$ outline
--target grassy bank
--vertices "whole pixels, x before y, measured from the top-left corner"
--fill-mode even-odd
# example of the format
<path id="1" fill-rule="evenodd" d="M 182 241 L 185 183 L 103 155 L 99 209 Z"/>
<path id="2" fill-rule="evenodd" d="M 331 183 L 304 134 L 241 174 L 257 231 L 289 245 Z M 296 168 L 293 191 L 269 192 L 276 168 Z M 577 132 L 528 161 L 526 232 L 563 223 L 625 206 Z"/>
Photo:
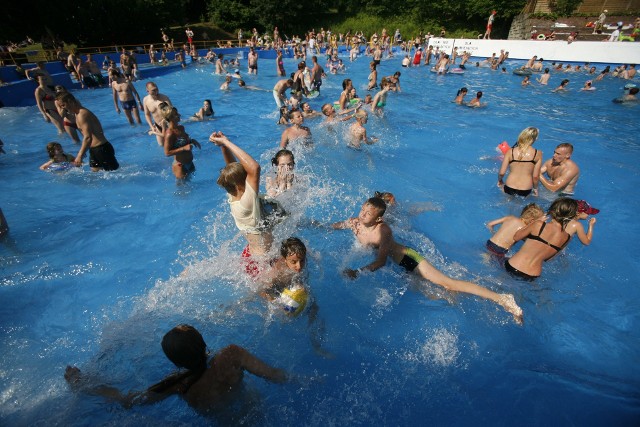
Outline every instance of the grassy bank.
<path id="1" fill-rule="evenodd" d="M 404 40 L 407 40 L 416 36 L 421 32 L 425 35 L 428 31 L 432 34 L 439 35 L 442 28 L 446 30 L 447 37 L 452 38 L 476 38 L 480 31 L 484 29 L 481 24 L 473 26 L 479 29 L 470 28 L 466 25 L 470 23 L 456 24 L 444 24 L 431 20 L 417 22 L 411 15 L 404 16 L 386 17 L 373 16 L 365 13 L 361 13 L 355 16 L 340 21 L 337 17 L 334 22 L 329 26 L 325 26 L 335 32 L 344 34 L 349 31 L 363 31 L 366 36 L 371 36 L 375 31 L 379 34 L 384 27 L 392 37 L 396 29 L 400 30 Z"/>

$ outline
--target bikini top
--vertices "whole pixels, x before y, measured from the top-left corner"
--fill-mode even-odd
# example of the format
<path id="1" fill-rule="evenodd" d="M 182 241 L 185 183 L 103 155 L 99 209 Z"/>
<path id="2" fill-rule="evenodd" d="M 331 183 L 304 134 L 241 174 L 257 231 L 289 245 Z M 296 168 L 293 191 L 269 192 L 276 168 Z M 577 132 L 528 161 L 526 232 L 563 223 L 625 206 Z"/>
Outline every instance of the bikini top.
<path id="1" fill-rule="evenodd" d="M 45 94 L 45 96 L 41 99 L 44 101 L 55 101 L 55 97 L 51 95 L 47 94 Z"/>
<path id="2" fill-rule="evenodd" d="M 179 136 L 174 143 L 173 146 L 174 149 L 180 148 L 190 143 L 190 138 L 185 136 Z"/>
<path id="3" fill-rule="evenodd" d="M 533 159 L 529 160 L 516 160 L 514 157 L 514 148 L 512 148 L 512 158 L 509 162 L 510 165 L 512 162 L 525 163 L 531 163 L 535 164 L 536 162 L 535 157 L 536 159 L 537 153 L 537 149 L 534 149 L 534 154 Z"/>
<path id="4" fill-rule="evenodd" d="M 540 236 L 544 229 L 547 223 L 543 223 L 539 231 L 538 235 L 534 235 L 530 233 L 527 237 L 527 239 L 535 240 L 540 242 L 554 249 L 557 253 L 564 249 L 569 242 L 572 237 L 566 233 L 568 236 L 565 242 L 560 247 L 552 244 L 547 241 Z M 545 262 L 554 256 L 555 254 L 544 260 Z"/>

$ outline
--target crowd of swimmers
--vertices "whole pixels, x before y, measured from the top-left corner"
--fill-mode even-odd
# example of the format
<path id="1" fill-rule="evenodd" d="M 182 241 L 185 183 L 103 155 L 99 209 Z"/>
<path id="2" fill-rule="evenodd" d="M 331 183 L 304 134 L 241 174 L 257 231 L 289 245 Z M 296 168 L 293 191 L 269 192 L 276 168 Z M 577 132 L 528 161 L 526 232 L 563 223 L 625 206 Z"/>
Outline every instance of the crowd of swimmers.
<path id="1" fill-rule="evenodd" d="M 282 194 L 296 191 L 294 148 L 312 147 L 311 130 L 303 124 L 305 120 L 324 116 L 325 124 L 351 120 L 345 144 L 356 150 L 379 140 L 367 134 L 366 125 L 370 116 L 377 117 L 384 113 L 388 97 L 401 91 L 400 72 L 377 79 L 384 46 L 373 42 L 367 52 L 372 58 L 367 79 L 368 95 L 358 97 L 351 78 L 343 78 L 341 95 L 332 103 L 324 103 L 317 112 L 310 105 L 328 74 L 318 62 L 317 38 L 313 38 L 312 65 L 308 68 L 305 55 L 311 46 L 305 45 L 295 72 L 286 77 L 281 54 L 276 58 L 275 69 L 279 78 L 272 91 L 276 106 L 281 112 L 277 123 L 289 125 L 281 134 L 278 150 L 271 160 L 275 172 L 266 178 L 266 196 L 260 193 L 262 173 L 259 163 L 240 146 L 233 142 L 220 130 L 209 135 L 209 142 L 219 147 L 224 164 L 216 183 L 226 191 L 231 218 L 247 242 L 240 256 L 247 277 L 259 285 L 259 293 L 267 302 L 296 315 L 306 310 L 311 319 L 317 315 L 305 273 L 307 248 L 303 241 L 294 236 L 274 245 L 272 229 L 288 216 L 278 200 Z M 558 196 L 546 210 L 534 202 L 525 206 L 520 216 L 506 216 L 486 223 L 493 234 L 486 242 L 488 252 L 502 261 L 506 270 L 517 278 L 530 281 L 542 275 L 542 266 L 565 248 L 574 234 L 585 245 L 591 244 L 597 210 L 584 201 L 572 198 L 581 171 L 572 159 L 573 147 L 570 143 L 559 143 L 550 159 L 544 161 L 542 152 L 532 147 L 540 134 L 537 128 L 529 127 L 522 131 L 511 148 L 505 141 L 504 159 L 498 174 L 497 186 L 508 195 L 519 198 L 537 196 L 539 184 Z M 233 345 L 224 348 L 208 361 L 205 342 L 199 332 L 189 325 L 179 325 L 167 333 L 162 340 L 162 348 L 169 360 L 187 371 L 172 375 L 143 392 L 124 394 L 110 386 L 98 386 L 83 377 L 77 368 L 68 366 L 65 377 L 73 388 L 109 397 L 125 405 L 152 403 L 173 394 L 179 394 L 194 408 L 206 412 L 225 394 L 241 382 L 244 370 L 276 383 L 291 380 L 290 375 L 263 362 L 241 347 Z M 518 324 L 523 322 L 523 312 L 512 294 L 495 292 L 474 282 L 448 277 L 417 251 L 397 241 L 385 213 L 398 203 L 391 193 L 377 192 L 362 204 L 356 216 L 331 224 L 319 224 L 330 230 L 350 230 L 361 245 L 375 249 L 372 262 L 344 269 L 344 276 L 353 279 L 385 267 L 389 258 L 407 272 L 449 291 L 471 294 L 495 303 L 509 313 Z M 167 157 L 173 157 L 172 171 L 178 180 L 187 179 L 195 170 L 193 149 L 202 145 L 189 136 L 181 122 L 181 115 L 168 96 L 161 94 L 155 82 L 146 82 L 146 96 L 142 100 L 132 83 L 136 73 L 113 68 L 108 72 L 116 114 L 124 111 L 129 124 L 141 123 L 141 110 L 150 131 Z M 33 72 L 39 83 L 35 94 L 41 115 L 81 145 L 76 156 L 66 154 L 59 143 L 50 143 L 45 147 L 50 159 L 40 167 L 45 171 L 58 163 L 81 167 L 86 151 L 90 153 L 91 170 L 115 171 L 119 166 L 114 149 L 105 136 L 98 118 L 62 87 L 53 86 L 45 74 Z M 449 55 L 431 47 L 416 46 L 416 54 L 407 66 L 436 63 L 436 71 L 446 72 L 458 59 L 468 62 L 469 53 Z M 549 69 L 543 70 L 542 60 L 534 56 L 523 69 L 542 73 L 537 83 L 548 84 Z M 473 101 L 464 102 L 469 89 L 461 87 L 453 102 L 473 106 L 481 106 L 482 91 L 478 91 Z M 211 101 L 205 100 L 202 107 L 188 120 L 205 120 L 215 115 Z M 226 90 L 231 82 L 221 55 L 211 55 L 217 73 L 225 75 Z M 257 44 L 251 46 L 247 72 L 258 74 Z M 502 50 L 500 57 L 487 58 L 482 64 L 497 69 L 509 55 Z M 620 77 L 631 80 L 635 75 L 635 64 L 616 71 Z M 571 71 L 595 75 L 595 69 L 586 63 L 584 69 Z M 520 240 L 524 242 L 510 258 L 506 256 Z M 328 52 L 328 66 L 333 67 L 335 52 Z M 556 91 L 566 89 L 569 79 L 564 79 Z M 631 85 L 628 96 L 635 96 L 639 90 Z M 599 75 L 602 79 L 610 72 L 608 67 Z M 587 231 L 579 220 L 588 220 Z M 278 256 L 273 256 L 274 246 L 279 247 Z M 380 40 L 389 40 L 385 30 Z M 92 66 L 84 66 L 90 74 L 94 71 Z M 328 34 L 329 48 L 334 36 Z M 74 67 L 81 77 L 87 74 Z"/>

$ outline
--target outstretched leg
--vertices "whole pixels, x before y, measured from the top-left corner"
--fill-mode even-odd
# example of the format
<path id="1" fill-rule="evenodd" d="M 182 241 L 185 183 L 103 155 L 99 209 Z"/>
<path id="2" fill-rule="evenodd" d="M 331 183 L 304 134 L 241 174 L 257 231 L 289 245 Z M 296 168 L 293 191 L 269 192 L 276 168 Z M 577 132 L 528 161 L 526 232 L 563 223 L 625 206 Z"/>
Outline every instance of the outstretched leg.
<path id="1" fill-rule="evenodd" d="M 520 324 L 522 323 L 523 314 L 522 310 L 515 302 L 515 300 L 511 294 L 498 294 L 488 289 L 473 283 L 454 279 L 447 276 L 438 270 L 426 260 L 423 260 L 418 264 L 417 269 L 420 275 L 431 282 L 444 288 L 450 291 L 462 292 L 472 294 L 493 301 L 503 307 L 505 310 L 513 315 L 516 322 Z"/>

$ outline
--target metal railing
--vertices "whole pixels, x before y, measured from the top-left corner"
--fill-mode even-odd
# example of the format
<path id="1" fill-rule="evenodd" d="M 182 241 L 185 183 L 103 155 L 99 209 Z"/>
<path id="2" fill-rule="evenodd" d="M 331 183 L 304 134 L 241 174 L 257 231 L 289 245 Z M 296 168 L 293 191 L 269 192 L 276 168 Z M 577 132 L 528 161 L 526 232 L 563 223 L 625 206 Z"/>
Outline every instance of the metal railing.
<path id="1" fill-rule="evenodd" d="M 73 48 L 78 55 L 120 53 L 123 48 L 128 52 L 132 51 L 141 54 L 148 54 L 152 44 L 154 49 L 158 53 L 165 49 L 163 42 L 157 42 L 155 43 L 143 43 L 120 45 L 116 45 L 85 47 L 67 47 L 63 50 L 67 56 Z M 41 61 L 49 62 L 58 60 L 56 50 L 52 49 L 36 49 L 32 50 L 24 50 L 20 52 L 0 52 L 0 66 L 11 65 L 20 65 L 26 63 L 31 63 Z M 226 40 L 194 40 L 193 45 L 198 49 L 240 47 L 237 39 L 230 39 Z M 174 43 L 174 49 L 169 51 L 178 50 L 188 43 Z"/>

